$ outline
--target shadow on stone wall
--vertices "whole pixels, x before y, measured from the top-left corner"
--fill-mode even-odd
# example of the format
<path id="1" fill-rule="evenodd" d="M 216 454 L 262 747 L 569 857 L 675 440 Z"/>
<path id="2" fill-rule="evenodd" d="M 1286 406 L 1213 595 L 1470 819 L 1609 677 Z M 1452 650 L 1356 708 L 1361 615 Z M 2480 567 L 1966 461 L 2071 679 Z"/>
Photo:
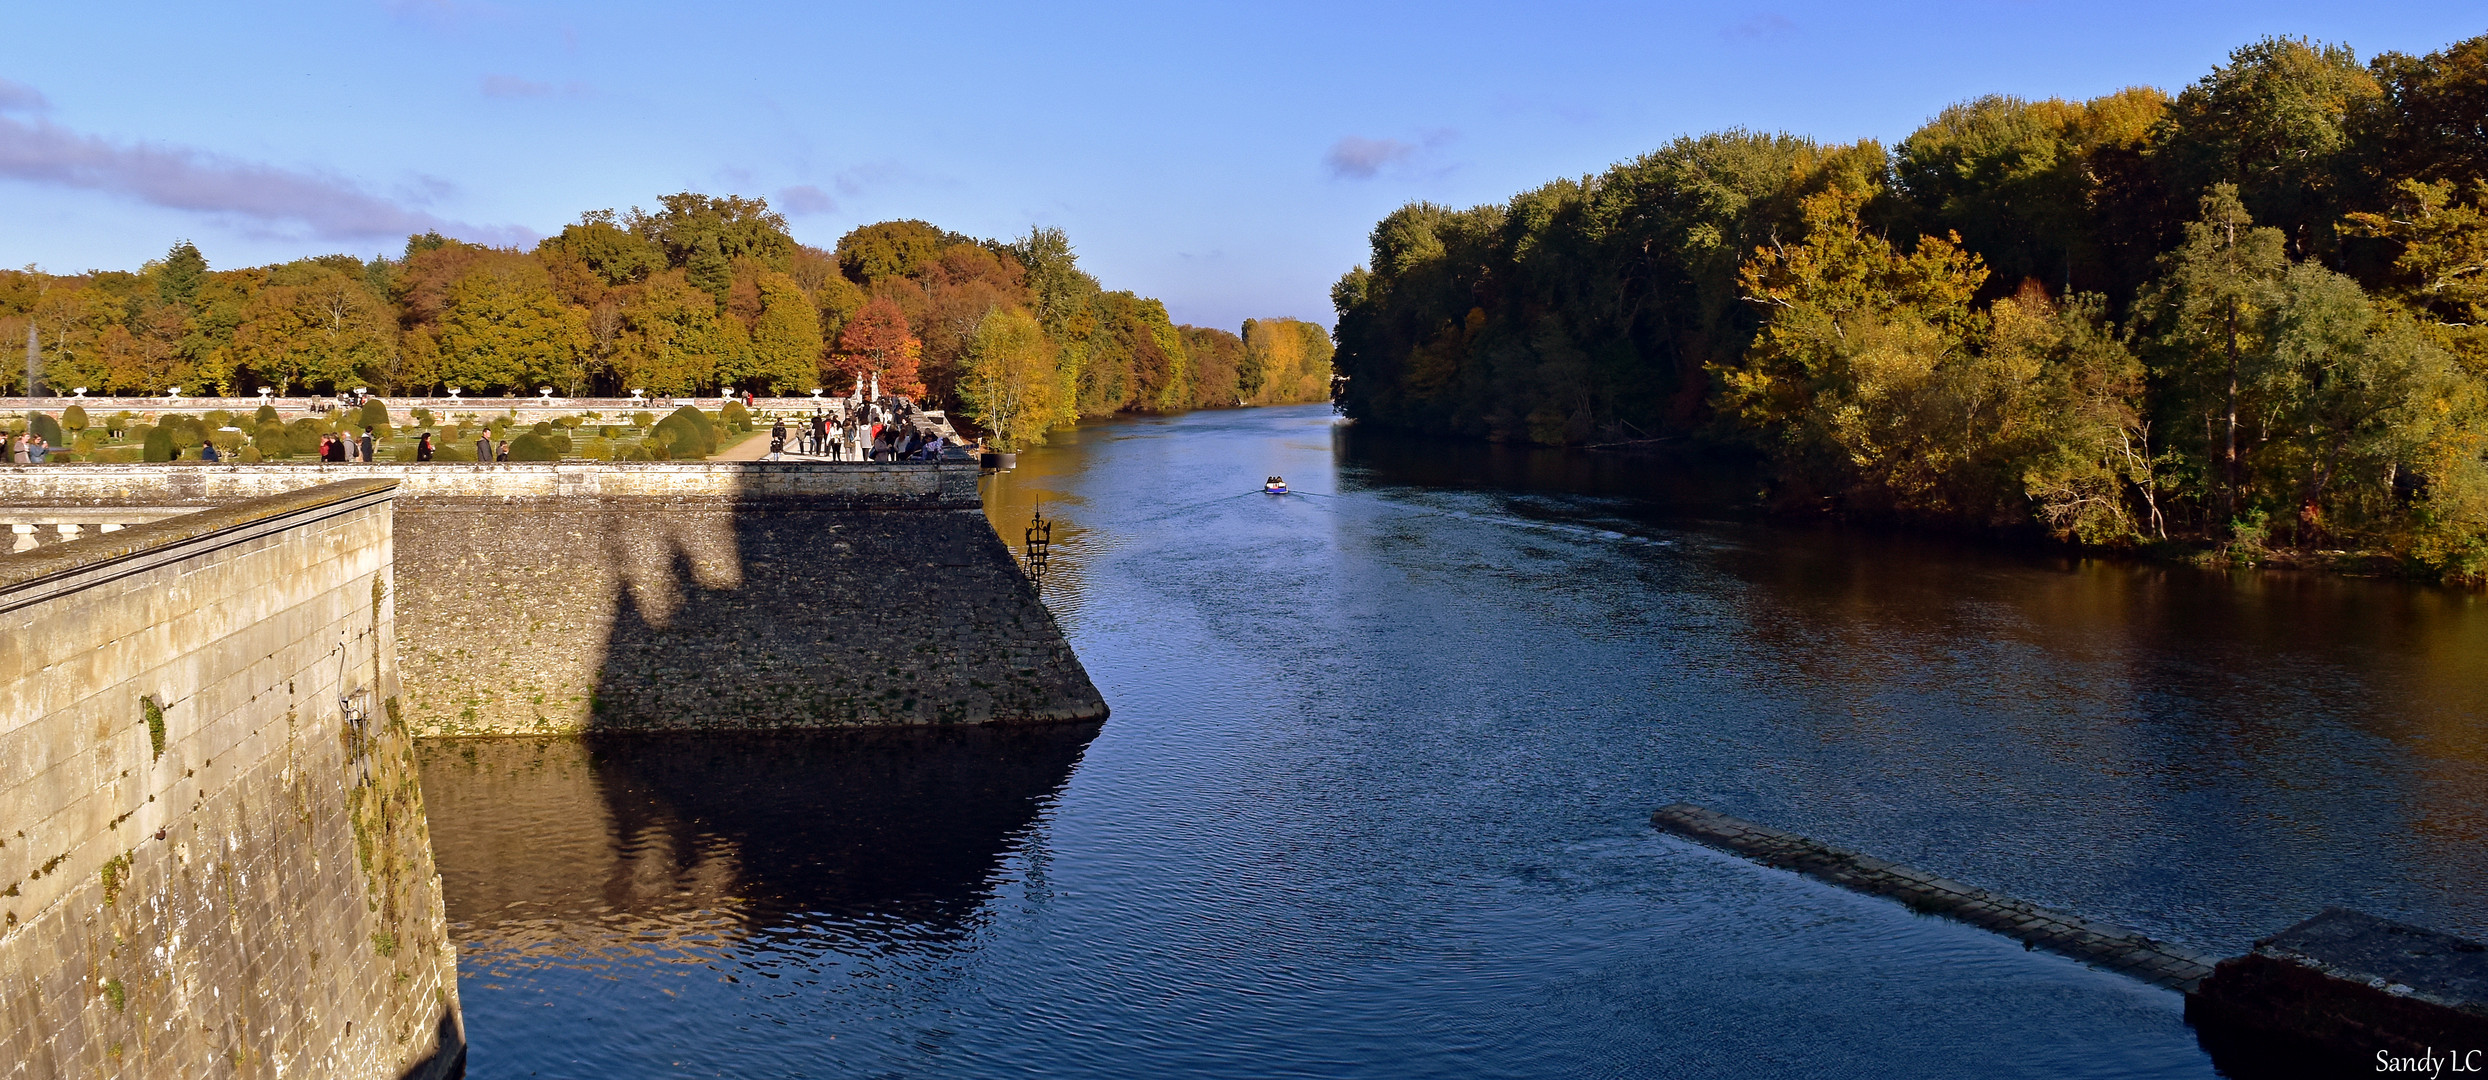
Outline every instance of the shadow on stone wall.
<path id="1" fill-rule="evenodd" d="M 769 729 L 903 723 L 1046 722 L 1102 718 L 1106 706 L 1009 552 L 977 509 L 803 509 L 779 500 L 754 500 L 729 508 L 611 509 L 612 616 L 588 705 L 587 730 Z"/>

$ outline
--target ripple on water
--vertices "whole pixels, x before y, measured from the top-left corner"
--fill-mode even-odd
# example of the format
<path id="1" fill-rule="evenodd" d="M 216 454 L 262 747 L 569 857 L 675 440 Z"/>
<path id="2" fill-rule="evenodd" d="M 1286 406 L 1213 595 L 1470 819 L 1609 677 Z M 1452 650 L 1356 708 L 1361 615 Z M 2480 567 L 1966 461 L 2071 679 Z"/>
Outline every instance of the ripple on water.
<path id="1" fill-rule="evenodd" d="M 1013 539 L 1041 496 L 1057 530 L 1046 594 L 1116 713 L 1102 728 L 426 745 L 424 782 L 461 961 L 475 1075 L 1464 1077 L 1617 1076 L 2212 1076 L 2173 994 L 1655 834 L 1649 811 L 1685 799 L 2208 950 L 2227 951 L 2331 902 L 2475 933 L 2488 929 L 2487 624 L 2468 600 L 2383 583 L 2227 577 L 1718 521 L 1700 470 L 1361 436 L 1314 409 L 1263 409 L 1081 427 L 986 483 L 993 520 Z M 1251 490 L 1275 472 L 1307 494 L 1274 499 Z"/>

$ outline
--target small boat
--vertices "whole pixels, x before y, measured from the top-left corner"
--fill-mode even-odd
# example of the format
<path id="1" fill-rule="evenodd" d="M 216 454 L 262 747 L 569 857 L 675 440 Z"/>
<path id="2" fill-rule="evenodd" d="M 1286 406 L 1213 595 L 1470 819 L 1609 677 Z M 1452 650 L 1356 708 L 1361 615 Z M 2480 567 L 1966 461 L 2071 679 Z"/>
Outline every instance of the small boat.
<path id="1" fill-rule="evenodd" d="M 1264 493 L 1284 495 L 1288 493 L 1288 488 L 1282 477 L 1277 476 L 1269 476 L 1262 489 Z"/>

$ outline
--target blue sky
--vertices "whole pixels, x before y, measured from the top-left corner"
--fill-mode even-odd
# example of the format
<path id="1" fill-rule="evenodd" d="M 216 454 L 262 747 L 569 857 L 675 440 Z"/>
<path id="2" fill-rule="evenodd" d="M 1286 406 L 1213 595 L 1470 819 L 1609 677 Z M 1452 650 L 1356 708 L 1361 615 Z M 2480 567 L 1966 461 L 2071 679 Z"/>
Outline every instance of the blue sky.
<path id="1" fill-rule="evenodd" d="M 592 208 L 640 206 L 675 190 L 767 195 L 800 239 L 826 248 L 856 223 L 911 216 L 974 235 L 1016 236 L 1033 223 L 1062 227 L 1106 284 L 1164 298 L 1178 321 L 1232 328 L 1245 317 L 1291 315 L 1329 322 L 1328 285 L 1363 256 L 1371 223 L 1410 199 L 1468 206 L 1635 156 L 1678 134 L 1741 126 L 1840 140 L 1900 137 L 1948 103 L 1987 93 L 2084 98 L 2138 83 L 2177 89 L 2253 38 L 2280 33 L 2418 53 L 2488 31 L 2488 8 L 2470 3 L 1943 3 L 1921 4 L 1324 3 L 1168 4 L 521 3 L 516 0 L 377 0 L 357 3 L 10 5 L 0 24 L 0 266 L 132 268 L 186 236 L 225 268 L 335 251 L 394 253 L 420 227 L 491 242 L 529 242 Z"/>

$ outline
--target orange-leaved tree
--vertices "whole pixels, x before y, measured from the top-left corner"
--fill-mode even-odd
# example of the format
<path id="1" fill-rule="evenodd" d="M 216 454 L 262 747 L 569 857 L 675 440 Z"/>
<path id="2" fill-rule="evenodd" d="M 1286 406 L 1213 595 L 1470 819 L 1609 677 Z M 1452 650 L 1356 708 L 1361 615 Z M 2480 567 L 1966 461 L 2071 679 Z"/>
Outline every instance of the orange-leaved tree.
<path id="1" fill-rule="evenodd" d="M 911 332 L 904 313 L 887 296 L 875 296 L 851 317 L 839 335 L 835 360 L 841 373 L 870 380 L 877 374 L 883 393 L 918 398 L 923 392 L 917 367 L 922 344 Z"/>

